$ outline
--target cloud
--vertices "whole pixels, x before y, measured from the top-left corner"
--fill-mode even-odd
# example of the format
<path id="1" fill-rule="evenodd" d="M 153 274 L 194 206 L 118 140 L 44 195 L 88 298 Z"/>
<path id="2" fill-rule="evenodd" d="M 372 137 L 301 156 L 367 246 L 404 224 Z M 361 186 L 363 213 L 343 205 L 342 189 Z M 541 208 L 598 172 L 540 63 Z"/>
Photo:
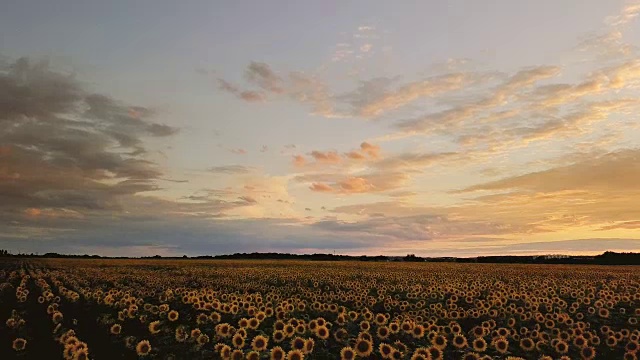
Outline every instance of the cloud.
<path id="1" fill-rule="evenodd" d="M 246 174 L 252 172 L 254 169 L 251 167 L 249 167 L 241 165 L 227 165 L 225 166 L 215 166 L 208 169 L 209 172 L 221 174 Z"/>
<path id="2" fill-rule="evenodd" d="M 340 157 L 336 151 L 323 152 L 319 151 L 311 151 L 310 156 L 314 158 L 317 162 L 324 163 L 337 163 L 341 161 Z"/>
<path id="3" fill-rule="evenodd" d="M 144 157 L 147 151 L 144 141 L 145 137 L 166 137 L 177 133 L 176 128 L 151 122 L 149 118 L 155 113 L 150 109 L 125 105 L 107 96 L 88 92 L 71 76 L 51 70 L 45 62 L 33 62 L 25 57 L 0 70 L 0 93 L 5 94 L 0 100 L 0 142 L 3 146 L 0 168 L 0 217 L 13 218 L 22 213 L 86 212 L 121 209 L 123 199 L 140 193 L 159 190 L 157 183 L 163 173 L 157 164 Z"/>
<path id="4" fill-rule="evenodd" d="M 476 195 L 467 203 L 456 207 L 455 211 L 459 216 L 467 218 L 494 218 L 508 223 L 534 226 L 547 231 L 557 232 L 572 229 L 576 231 L 611 230 L 627 228 L 640 218 L 640 211 L 633 205 L 640 200 L 640 192 L 636 185 L 640 179 L 640 169 L 637 164 L 640 159 L 640 151 L 636 149 L 627 149 L 608 153 L 592 158 L 585 157 L 572 164 L 554 167 L 548 169 L 475 185 L 453 192 L 457 194 L 465 194 Z M 477 215 L 483 212 L 483 216 Z"/>
<path id="5" fill-rule="evenodd" d="M 632 45 L 624 41 L 623 32 L 617 29 L 612 29 L 602 33 L 591 34 L 585 37 L 578 43 L 577 50 L 580 52 L 590 52 L 596 54 L 598 59 L 609 60 L 633 55 L 636 48 Z"/>
<path id="6" fill-rule="evenodd" d="M 229 151 L 234 154 L 239 155 L 243 155 L 247 154 L 247 150 L 240 148 L 233 148 L 235 149 L 230 149 Z"/>
<path id="7" fill-rule="evenodd" d="M 429 77 L 424 79 L 400 84 L 394 90 L 388 87 L 399 78 L 375 78 L 361 83 L 355 90 L 349 91 L 337 96 L 333 94 L 326 82 L 313 75 L 300 71 L 291 71 L 282 76 L 276 74 L 267 63 L 251 62 L 245 71 L 245 77 L 250 85 L 257 86 L 260 90 L 243 89 L 230 83 L 223 79 L 219 79 L 220 89 L 242 98 L 241 93 L 256 93 L 244 100 L 264 100 L 267 96 L 276 97 L 284 96 L 296 102 L 310 107 L 312 114 L 330 118 L 356 117 L 367 118 L 374 118 L 382 115 L 387 112 L 400 108 L 422 98 L 432 98 L 455 90 L 459 90 L 468 85 L 485 81 L 488 76 L 482 74 L 466 73 L 451 73 Z M 368 52 L 370 47 L 365 46 Z"/>
<path id="8" fill-rule="evenodd" d="M 438 112 L 427 114 L 418 118 L 400 121 L 394 126 L 402 132 L 414 134 L 419 133 L 427 133 L 437 130 L 448 132 L 454 131 L 460 127 L 463 122 L 470 120 L 482 113 L 499 107 L 504 105 L 511 99 L 515 98 L 520 91 L 530 87 L 537 82 L 543 80 L 556 76 L 560 73 L 560 68 L 553 66 L 539 66 L 521 70 L 512 75 L 503 82 L 494 88 L 490 96 L 484 97 Z"/>
<path id="9" fill-rule="evenodd" d="M 241 200 L 241 202 L 248 204 L 256 204 L 257 202 L 257 200 L 251 196 L 245 195 L 246 196 L 241 196 L 237 199 Z"/>
<path id="10" fill-rule="evenodd" d="M 322 183 L 312 183 L 310 187 L 310 188 L 312 191 L 321 192 L 331 192 L 335 190 L 330 186 L 326 184 Z"/>
<path id="11" fill-rule="evenodd" d="M 228 82 L 223 79 L 218 79 L 220 89 L 234 95 L 240 99 L 249 102 L 263 102 L 266 100 L 266 96 L 263 92 L 248 90 L 242 90 Z"/>
<path id="12" fill-rule="evenodd" d="M 385 112 L 399 108 L 420 98 L 431 97 L 453 90 L 459 89 L 464 85 L 469 82 L 468 76 L 461 73 L 455 73 L 429 78 L 424 80 L 407 83 L 396 89 L 385 93 L 364 103 L 357 111 L 358 116 L 367 118 L 379 116 Z"/>
<path id="13" fill-rule="evenodd" d="M 369 172 L 358 176 L 322 174 L 312 174 L 305 176 L 299 176 L 295 179 L 302 182 L 307 182 L 311 180 L 312 182 L 309 188 L 313 191 L 329 193 L 350 194 L 375 193 L 385 192 L 398 189 L 405 185 L 408 179 L 406 174 L 398 172 L 393 173 Z"/>
<path id="14" fill-rule="evenodd" d="M 632 86 L 637 87 L 638 83 L 638 80 L 640 80 L 640 60 L 631 60 L 633 61 L 626 62 L 620 65 L 604 70 L 608 73 L 610 80 L 610 86 L 615 89 L 619 89 L 628 86 Z"/>
<path id="15" fill-rule="evenodd" d="M 282 83 L 283 82 L 282 78 L 275 73 L 268 64 L 265 63 L 252 61 L 248 66 L 245 72 L 245 76 L 249 82 L 258 86 L 266 91 L 274 93 L 283 93 L 284 89 Z"/>
<path id="16" fill-rule="evenodd" d="M 366 160 L 377 159 L 380 157 L 380 153 L 381 149 L 379 145 L 375 145 L 368 142 L 362 142 L 359 149 L 348 152 L 343 155 L 352 160 Z"/>
<path id="17" fill-rule="evenodd" d="M 618 229 L 640 229 L 640 220 L 634 220 L 632 221 L 627 221 L 617 222 L 613 224 L 604 226 L 596 230 L 602 231 Z"/>
<path id="18" fill-rule="evenodd" d="M 552 192 L 572 190 L 585 190 L 608 191 L 612 189 L 616 191 L 630 191 L 637 190 L 637 185 L 640 180 L 640 149 L 630 149 L 607 154 L 597 158 L 588 160 L 570 165 L 503 179 L 491 182 L 476 185 L 457 191 L 463 193 L 484 190 L 492 191 L 499 190 L 521 189 L 542 192 Z"/>
<path id="19" fill-rule="evenodd" d="M 292 162 L 295 167 L 303 167 L 306 163 L 304 156 L 300 155 L 294 155 L 293 158 Z"/>
<path id="20" fill-rule="evenodd" d="M 613 27 L 618 27 L 623 26 L 629 23 L 639 16 L 640 12 L 640 1 L 627 1 L 627 3 L 619 14 L 615 16 L 609 17 L 605 20 L 607 24 Z"/>

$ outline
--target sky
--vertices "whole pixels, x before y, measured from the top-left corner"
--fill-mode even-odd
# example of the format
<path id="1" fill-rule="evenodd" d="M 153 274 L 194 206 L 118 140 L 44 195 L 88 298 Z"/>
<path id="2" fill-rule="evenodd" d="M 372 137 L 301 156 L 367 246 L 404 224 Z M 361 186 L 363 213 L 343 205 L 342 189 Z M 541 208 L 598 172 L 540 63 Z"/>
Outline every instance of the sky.
<path id="1" fill-rule="evenodd" d="M 640 56 L 640 1 L 611 0 L 363 1 L 90 1 L 26 1 L 7 2 L 0 15 L 0 248 L 15 252 L 93 254 L 114 256 L 197 255 L 248 252 L 334 253 L 360 255 L 472 256 L 510 254 L 596 254 L 605 251 L 640 251 Z"/>

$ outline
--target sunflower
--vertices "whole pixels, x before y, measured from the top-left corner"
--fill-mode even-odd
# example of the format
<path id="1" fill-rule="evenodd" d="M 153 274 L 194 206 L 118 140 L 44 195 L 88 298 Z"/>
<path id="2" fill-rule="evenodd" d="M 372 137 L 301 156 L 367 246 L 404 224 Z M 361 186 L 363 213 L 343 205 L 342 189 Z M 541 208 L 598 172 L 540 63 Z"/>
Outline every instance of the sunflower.
<path id="1" fill-rule="evenodd" d="M 414 324 L 410 321 L 405 321 L 401 324 L 401 328 L 404 332 L 409 333 L 412 329 Z"/>
<path id="2" fill-rule="evenodd" d="M 280 330 L 275 330 L 272 335 L 274 342 L 279 343 L 283 341 L 286 337 L 284 332 Z"/>
<path id="3" fill-rule="evenodd" d="M 605 308 L 602 308 L 598 309 L 598 315 L 603 318 L 608 318 L 609 316 L 609 310 Z"/>
<path id="4" fill-rule="evenodd" d="M 473 352 L 467 352 L 469 353 L 465 353 L 462 357 L 461 360 L 477 360 L 480 358 L 478 354 Z"/>
<path id="5" fill-rule="evenodd" d="M 479 326 L 475 326 L 472 330 L 472 332 L 473 336 L 477 338 L 482 337 L 485 335 L 485 331 L 484 327 Z"/>
<path id="6" fill-rule="evenodd" d="M 117 324 L 113 324 L 110 329 L 111 334 L 115 335 L 119 335 L 121 333 L 122 327 L 121 325 L 116 323 Z"/>
<path id="7" fill-rule="evenodd" d="M 385 359 L 389 357 L 393 349 L 389 344 L 385 343 L 380 343 L 378 349 L 380 353 L 381 357 Z"/>
<path id="8" fill-rule="evenodd" d="M 304 358 L 304 354 L 299 350 L 292 350 L 288 352 L 287 355 L 286 359 L 289 360 L 303 360 Z"/>
<path id="9" fill-rule="evenodd" d="M 250 351 L 246 356 L 246 360 L 259 360 L 260 358 L 260 354 L 258 352 L 254 351 Z"/>
<path id="10" fill-rule="evenodd" d="M 363 331 L 368 331 L 370 328 L 370 324 L 367 320 L 363 320 L 360 324 L 360 329 Z"/>
<path id="11" fill-rule="evenodd" d="M 344 329 L 342 328 L 338 328 L 334 333 L 334 339 L 338 342 L 344 342 L 349 336 L 348 332 Z"/>
<path id="12" fill-rule="evenodd" d="M 426 349 L 429 351 L 430 358 L 433 360 L 439 360 L 443 359 L 443 352 L 441 349 L 434 346 L 431 346 Z"/>
<path id="13" fill-rule="evenodd" d="M 377 337 L 382 340 L 387 339 L 390 333 L 389 328 L 385 326 L 379 326 L 376 332 Z"/>
<path id="14" fill-rule="evenodd" d="M 395 360 L 399 360 L 403 359 L 403 353 L 397 349 L 393 349 L 390 355 L 389 354 L 389 359 Z"/>
<path id="15" fill-rule="evenodd" d="M 328 339 L 330 335 L 329 331 L 326 326 L 322 325 L 324 326 L 318 326 L 316 330 L 316 334 L 318 337 L 319 338 L 324 340 Z"/>
<path id="16" fill-rule="evenodd" d="M 294 335 L 295 333 L 295 327 L 292 325 L 290 324 L 286 324 L 284 328 L 284 331 L 287 337 L 290 337 Z M 316 328 L 317 330 L 317 325 Z"/>
<path id="17" fill-rule="evenodd" d="M 554 347 L 557 353 L 563 354 L 566 353 L 569 349 L 569 347 L 567 343 L 561 340 L 560 340 L 555 343 Z"/>
<path id="18" fill-rule="evenodd" d="M 362 339 L 367 340 L 367 341 L 372 343 L 373 341 L 373 336 L 367 332 L 366 331 L 362 331 L 358 333 L 358 339 Z"/>
<path id="19" fill-rule="evenodd" d="M 292 349 L 303 350 L 305 346 L 305 341 L 303 338 L 299 337 L 295 337 L 295 338 L 291 340 L 290 344 Z"/>
<path id="20" fill-rule="evenodd" d="M 286 354 L 282 348 L 278 346 L 276 346 L 272 348 L 270 352 L 270 360 L 284 360 L 286 355 Z"/>
<path id="21" fill-rule="evenodd" d="M 474 351 L 479 352 L 483 352 L 485 351 L 487 347 L 487 343 L 486 342 L 483 338 L 480 337 L 473 340 L 472 344 Z"/>
<path id="22" fill-rule="evenodd" d="M 308 354 L 312 353 L 314 348 L 315 342 L 312 338 L 309 338 L 305 340 L 305 344 L 303 352 L 306 354 Z"/>
<path id="23" fill-rule="evenodd" d="M 357 354 L 358 355 L 362 357 L 366 357 L 370 355 L 373 349 L 372 344 L 371 342 L 364 339 L 360 339 L 356 341 L 355 346 L 355 350 Z"/>
<path id="24" fill-rule="evenodd" d="M 395 348 L 404 353 L 405 353 L 408 351 L 408 347 L 402 342 L 399 340 L 397 340 L 394 342 Z"/>
<path id="25" fill-rule="evenodd" d="M 75 351 L 74 347 L 72 346 L 66 346 L 63 351 L 63 355 L 64 359 L 73 359 L 73 358 Z"/>
<path id="26" fill-rule="evenodd" d="M 241 334 L 237 333 L 233 336 L 232 341 L 232 343 L 235 348 L 241 349 L 244 347 L 245 343 L 245 338 Z"/>
<path id="27" fill-rule="evenodd" d="M 455 347 L 459 349 L 463 349 L 464 348 L 468 345 L 467 340 L 465 336 L 459 333 L 455 335 L 454 336 L 452 342 Z"/>
<path id="28" fill-rule="evenodd" d="M 586 347 L 581 348 L 580 353 L 581 358 L 585 360 L 590 360 L 595 358 L 596 354 L 596 352 L 594 348 L 590 346 L 586 346 Z"/>
<path id="29" fill-rule="evenodd" d="M 268 343 L 268 338 L 264 336 L 260 335 L 259 335 L 255 337 L 251 343 L 251 346 L 254 351 L 262 351 L 266 350 Z"/>
<path id="30" fill-rule="evenodd" d="M 137 339 L 133 336 L 127 336 L 125 339 L 125 346 L 128 348 L 133 348 L 136 340 Z"/>
<path id="31" fill-rule="evenodd" d="M 230 358 L 232 360 L 244 360 L 244 355 L 243 351 L 239 349 L 234 349 L 236 350 L 231 351 Z"/>
<path id="32" fill-rule="evenodd" d="M 167 316 L 168 320 L 173 322 L 179 319 L 179 314 L 176 310 L 172 310 L 168 312 Z"/>
<path id="33" fill-rule="evenodd" d="M 255 330 L 259 327 L 260 323 L 260 322 L 256 317 L 249 319 L 247 326 L 248 327 L 251 329 Z"/>
<path id="34" fill-rule="evenodd" d="M 445 349 L 447 345 L 447 338 L 441 335 L 437 335 L 433 338 L 432 342 L 434 347 L 441 349 Z"/>
<path id="35" fill-rule="evenodd" d="M 280 320 L 276 320 L 278 321 L 275 321 L 273 326 L 274 330 L 278 331 L 279 330 L 284 330 L 285 325 L 284 321 Z"/>
<path id="36" fill-rule="evenodd" d="M 384 315 L 386 314 L 379 313 L 377 314 L 376 314 L 374 318 L 374 322 L 378 325 L 384 325 L 388 321 L 386 316 Z"/>
<path id="37" fill-rule="evenodd" d="M 351 360 L 355 359 L 356 355 L 354 349 L 348 346 L 347 347 L 343 347 L 340 352 L 340 359 L 343 360 Z"/>
<path id="38" fill-rule="evenodd" d="M 221 321 L 221 316 L 220 314 L 216 312 L 212 312 L 209 316 L 210 322 L 211 322 L 215 324 Z"/>
<path id="39" fill-rule="evenodd" d="M 56 324 L 61 323 L 63 319 L 63 315 L 61 312 L 57 311 L 53 313 L 52 317 L 52 321 Z"/>
<path id="40" fill-rule="evenodd" d="M 151 346 L 148 340 L 141 340 L 136 346 L 136 353 L 140 356 L 146 356 L 150 353 L 151 349 Z"/>
<path id="41" fill-rule="evenodd" d="M 16 338 L 13 342 L 12 344 L 12 348 L 16 351 L 21 351 L 25 349 L 26 347 L 27 342 L 25 339 L 21 338 Z"/>
<path id="42" fill-rule="evenodd" d="M 88 360 L 89 357 L 87 349 L 80 349 L 76 351 L 73 357 L 73 360 Z"/>
<path id="43" fill-rule="evenodd" d="M 623 360 L 637 360 L 637 356 L 636 353 L 632 352 L 626 352 L 623 356 Z"/>
<path id="44" fill-rule="evenodd" d="M 509 343 L 507 339 L 503 337 L 500 337 L 495 340 L 494 340 L 493 344 L 495 348 L 498 352 L 503 354 L 507 352 L 509 344 Z"/>
<path id="45" fill-rule="evenodd" d="M 160 331 L 160 321 L 157 320 L 150 323 L 149 322 L 148 329 L 151 334 L 158 334 Z"/>
<path id="46" fill-rule="evenodd" d="M 535 348 L 535 342 L 530 338 L 522 338 L 519 343 L 520 346 L 523 350 L 528 351 L 533 351 Z"/>
<path id="47" fill-rule="evenodd" d="M 186 330 L 183 326 L 179 326 L 175 329 L 175 333 L 174 336 L 176 341 L 178 342 L 182 342 L 186 341 L 189 336 L 189 335 Z"/>
<path id="48" fill-rule="evenodd" d="M 420 325 L 415 325 L 411 331 L 411 335 L 415 338 L 418 339 L 423 337 L 425 333 L 424 328 L 424 326 Z"/>
<path id="49" fill-rule="evenodd" d="M 225 338 L 229 336 L 230 334 L 230 325 L 226 323 L 222 323 L 217 325 L 216 324 L 215 330 L 217 335 Z M 193 333 L 192 336 L 193 338 Z"/>
<path id="50" fill-rule="evenodd" d="M 389 324 L 389 329 L 391 332 L 392 333 L 397 333 L 400 329 L 400 325 L 398 323 L 394 322 L 393 322 Z"/>
<path id="51" fill-rule="evenodd" d="M 197 337 L 196 341 L 198 345 L 202 346 L 208 343 L 209 341 L 209 336 L 205 334 L 202 334 L 198 337 Z"/>

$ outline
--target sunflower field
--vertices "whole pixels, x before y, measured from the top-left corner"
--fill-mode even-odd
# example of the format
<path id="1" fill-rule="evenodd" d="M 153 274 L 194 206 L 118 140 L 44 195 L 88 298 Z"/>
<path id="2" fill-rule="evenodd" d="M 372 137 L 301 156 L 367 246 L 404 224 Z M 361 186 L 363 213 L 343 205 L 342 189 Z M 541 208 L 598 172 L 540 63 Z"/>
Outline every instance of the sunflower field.
<path id="1" fill-rule="evenodd" d="M 7 259 L 0 261 L 0 359 L 313 359 L 637 359 L 640 339 L 640 268 L 632 266 L 611 266 L 429 263 L 204 260 Z"/>

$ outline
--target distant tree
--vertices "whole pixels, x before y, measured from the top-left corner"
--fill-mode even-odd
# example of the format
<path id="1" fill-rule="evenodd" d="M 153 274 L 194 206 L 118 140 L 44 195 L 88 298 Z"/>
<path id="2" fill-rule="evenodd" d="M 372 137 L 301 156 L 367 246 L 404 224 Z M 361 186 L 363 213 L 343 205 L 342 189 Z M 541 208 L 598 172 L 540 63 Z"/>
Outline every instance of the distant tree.
<path id="1" fill-rule="evenodd" d="M 414 254 L 407 254 L 403 259 L 403 261 L 412 262 L 420 262 L 424 261 L 424 259 L 420 257 L 418 257 Z"/>

